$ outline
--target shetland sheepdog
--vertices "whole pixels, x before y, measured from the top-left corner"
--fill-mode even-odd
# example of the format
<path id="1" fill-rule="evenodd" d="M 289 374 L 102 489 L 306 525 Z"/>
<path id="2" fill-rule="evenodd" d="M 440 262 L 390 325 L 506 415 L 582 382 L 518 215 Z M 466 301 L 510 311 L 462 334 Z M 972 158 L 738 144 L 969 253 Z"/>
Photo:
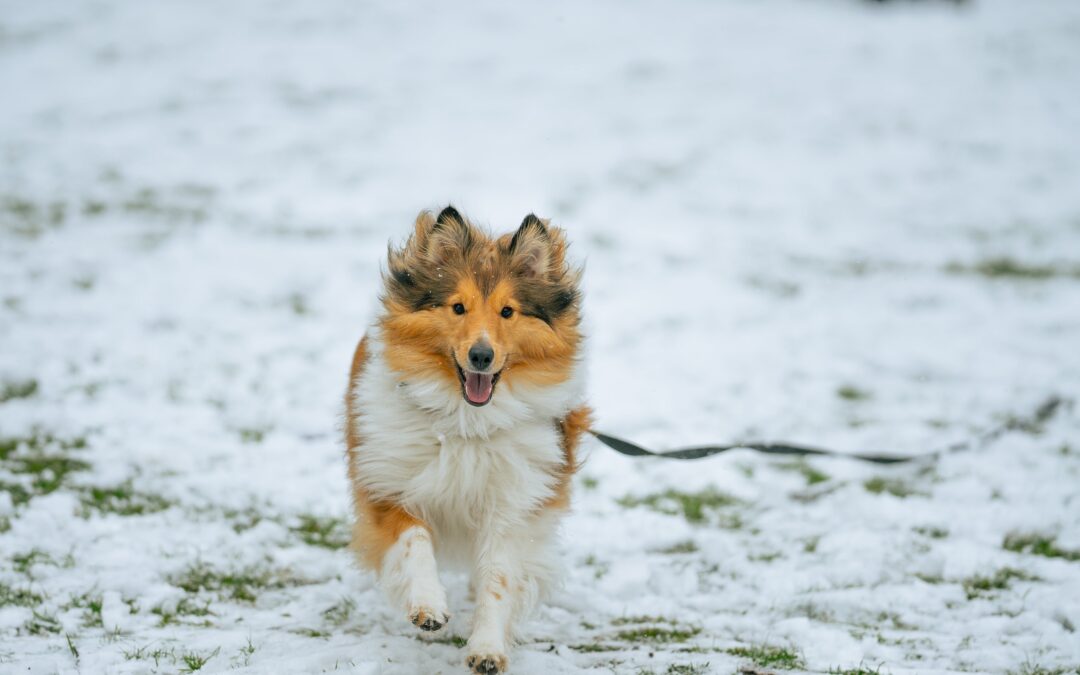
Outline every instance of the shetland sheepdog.
<path id="1" fill-rule="evenodd" d="M 492 237 L 449 206 L 437 215 L 421 212 L 408 239 L 401 247 L 390 246 L 379 315 L 355 349 L 346 396 L 345 440 L 355 519 L 351 542 L 362 565 L 376 572 L 389 600 L 421 631 L 439 631 L 452 616 L 439 575 L 439 565 L 463 565 L 470 571 L 475 603 L 465 665 L 480 675 L 505 672 L 519 621 L 542 597 L 555 578 L 554 546 L 558 522 L 568 509 L 579 438 L 589 428 L 591 412 L 582 399 L 579 268 L 568 262 L 565 232 L 530 213 L 513 234 Z"/>

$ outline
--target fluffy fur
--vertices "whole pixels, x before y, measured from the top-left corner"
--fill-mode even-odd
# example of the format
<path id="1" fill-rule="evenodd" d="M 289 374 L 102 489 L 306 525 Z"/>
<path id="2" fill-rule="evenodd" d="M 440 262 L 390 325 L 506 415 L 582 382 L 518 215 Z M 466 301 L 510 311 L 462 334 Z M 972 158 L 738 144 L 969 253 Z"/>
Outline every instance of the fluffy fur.
<path id="1" fill-rule="evenodd" d="M 569 506 L 570 477 L 577 467 L 575 455 L 580 436 L 588 427 L 590 412 L 583 402 L 579 356 L 581 348 L 579 270 L 567 264 L 564 232 L 529 214 L 515 233 L 493 239 L 448 206 L 437 217 L 421 212 L 406 245 L 389 251 L 381 314 L 355 351 L 346 398 L 346 446 L 355 515 L 353 545 L 362 564 L 376 572 L 389 598 L 413 624 L 424 630 L 439 630 L 451 618 L 437 565 L 459 562 L 470 569 L 477 602 L 465 662 L 473 670 L 484 675 L 504 671 L 517 620 L 533 607 L 553 580 L 553 546 L 559 517 Z M 485 361 L 474 358 L 478 347 L 488 351 Z"/>

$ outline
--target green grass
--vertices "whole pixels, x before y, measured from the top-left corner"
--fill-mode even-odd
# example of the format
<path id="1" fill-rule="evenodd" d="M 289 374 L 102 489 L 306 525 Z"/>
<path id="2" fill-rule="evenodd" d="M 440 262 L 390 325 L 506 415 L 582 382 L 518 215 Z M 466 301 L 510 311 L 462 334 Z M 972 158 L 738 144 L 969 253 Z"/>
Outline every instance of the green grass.
<path id="1" fill-rule="evenodd" d="M 143 646 L 120 650 L 126 660 L 145 660 L 152 659 L 156 668 L 160 666 L 160 662 L 167 659 L 171 663 L 176 664 L 177 658 L 174 649 L 159 647 L 152 649 L 150 643 Z"/>
<path id="2" fill-rule="evenodd" d="M 190 598 L 185 597 L 180 600 L 173 609 L 167 609 L 162 605 L 152 608 L 151 613 L 159 617 L 159 626 L 163 627 L 176 624 L 191 623 L 205 627 L 212 625 L 205 617 L 212 616 L 213 612 L 209 608 L 209 600 L 200 605 Z M 197 617 L 203 619 L 200 621 L 183 621 L 187 617 Z"/>
<path id="3" fill-rule="evenodd" d="M 994 591 L 1009 589 L 1013 580 L 1030 581 L 1038 581 L 1039 578 L 1021 570 L 1006 567 L 998 570 L 993 574 L 988 576 L 980 575 L 975 575 L 962 580 L 962 586 L 969 600 L 988 594 Z"/>
<path id="4" fill-rule="evenodd" d="M 855 402 L 868 400 L 873 397 L 870 392 L 849 384 L 838 387 L 836 391 L 836 395 L 843 400 Z"/>
<path id="5" fill-rule="evenodd" d="M 15 506 L 24 505 L 36 497 L 51 494 L 65 484 L 70 474 L 90 469 L 90 463 L 69 456 L 66 451 L 85 448 L 87 439 L 80 437 L 69 439 L 60 439 L 39 431 L 27 436 L 0 438 L 0 471 L 9 475 L 9 479 L 0 480 L 0 490 L 8 492 Z"/>
<path id="6" fill-rule="evenodd" d="M 909 496 L 921 494 L 907 483 L 899 479 L 887 478 L 878 476 L 867 480 L 863 484 L 865 489 L 872 494 L 878 494 L 887 493 L 900 498 L 905 498 Z"/>
<path id="7" fill-rule="evenodd" d="M 950 263 L 945 268 L 949 274 L 976 275 L 994 279 L 1037 280 L 1045 280 L 1055 278 L 1080 278 L 1080 265 L 1062 266 L 1057 266 L 1046 264 L 1030 264 L 1022 263 L 1012 258 L 1005 256 L 985 259 L 974 264 Z"/>
<path id="8" fill-rule="evenodd" d="M 348 621 L 356 607 L 355 601 L 351 597 L 346 597 L 334 605 L 323 611 L 322 615 L 326 622 L 334 626 L 340 627 Z"/>
<path id="9" fill-rule="evenodd" d="M 881 669 L 880 665 L 872 670 L 861 664 L 853 668 L 831 668 L 828 672 L 829 675 L 880 675 Z"/>
<path id="10" fill-rule="evenodd" d="M 197 562 L 190 565 L 183 571 L 169 578 L 169 582 L 189 593 L 210 592 L 215 593 L 224 598 L 245 602 L 255 602 L 259 591 L 273 590 L 304 585 L 311 582 L 291 575 L 287 571 L 255 566 L 229 570 L 218 570 L 202 562 Z"/>
<path id="11" fill-rule="evenodd" d="M 580 653 L 599 653 L 617 651 L 621 651 L 625 649 L 623 646 L 599 643 L 583 643 L 585 644 L 570 645 L 569 648 Z"/>
<path id="12" fill-rule="evenodd" d="M 924 536 L 934 539 L 945 539 L 949 534 L 949 529 L 933 526 L 920 526 L 913 528 L 915 532 Z"/>
<path id="13" fill-rule="evenodd" d="M 217 656 L 220 651 L 220 647 L 213 651 L 204 655 L 197 652 L 186 652 L 181 655 L 180 659 L 184 665 L 180 672 L 190 673 L 202 669 L 208 661 Z"/>
<path id="14" fill-rule="evenodd" d="M 1061 667 L 1047 667 L 1031 661 L 1029 656 L 1025 661 L 1018 669 L 1007 671 L 1007 675 L 1080 675 L 1080 665 Z"/>
<path id="15" fill-rule="evenodd" d="M 460 649 L 467 645 L 467 639 L 457 635 L 448 635 L 446 636 L 440 636 L 429 641 L 440 644 L 453 646 Z"/>
<path id="16" fill-rule="evenodd" d="M 788 669 L 794 669 L 805 668 L 805 664 L 802 658 L 793 650 L 781 647 L 765 645 L 758 645 L 747 647 L 735 647 L 727 649 L 726 653 L 736 657 L 745 658 L 758 666 L 769 668 Z"/>
<path id="17" fill-rule="evenodd" d="M 658 553 L 674 555 L 679 554 L 688 554 L 697 552 L 699 548 L 693 540 L 685 540 L 664 548 L 656 549 L 654 551 Z"/>
<path id="18" fill-rule="evenodd" d="M 684 492 L 672 489 L 639 497 L 628 495 L 618 500 L 619 505 L 628 508 L 643 506 L 658 512 L 670 515 L 681 515 L 690 523 L 702 523 L 706 521 L 706 512 L 738 504 L 738 500 L 727 494 L 719 491 L 713 486 L 697 492 Z"/>
<path id="19" fill-rule="evenodd" d="M 62 626 L 56 618 L 33 610 L 31 618 L 23 625 L 23 629 L 32 635 L 42 635 L 59 634 L 62 630 Z"/>
<path id="20" fill-rule="evenodd" d="M 805 459 L 796 461 L 780 463 L 775 465 L 776 468 L 787 471 L 792 471 L 800 473 L 806 481 L 807 486 L 815 485 L 829 480 L 831 476 L 813 467 Z"/>
<path id="21" fill-rule="evenodd" d="M 269 430 L 267 428 L 257 427 L 249 427 L 247 428 L 241 428 L 237 430 L 240 436 L 242 442 L 252 444 L 261 443 L 264 439 Z"/>
<path id="22" fill-rule="evenodd" d="M 74 566 L 74 560 L 70 554 L 61 560 L 57 560 L 47 552 L 34 548 L 27 552 L 13 555 L 11 559 L 12 561 L 12 569 L 17 572 L 25 575 L 31 578 L 34 566 L 39 565 L 45 565 L 68 568 Z"/>
<path id="23" fill-rule="evenodd" d="M 635 616 L 620 617 L 616 618 L 611 621 L 612 625 L 618 626 L 642 624 L 654 624 L 658 623 L 675 624 L 675 621 L 662 616 L 654 615 L 633 615 Z"/>
<path id="24" fill-rule="evenodd" d="M 67 603 L 66 608 L 78 608 L 84 610 L 83 614 L 82 621 L 84 627 L 96 627 L 100 628 L 104 627 L 102 614 L 103 604 L 103 598 L 101 593 L 93 590 L 74 597 Z"/>
<path id="25" fill-rule="evenodd" d="M 627 642 L 656 644 L 677 643 L 683 643 L 691 639 L 700 633 L 702 629 L 695 627 L 679 628 L 674 620 L 659 615 L 636 615 L 616 618 L 611 621 L 612 625 L 626 627 L 614 634 L 616 638 Z M 597 651 L 607 651 L 609 650 L 599 645 Z"/>
<path id="26" fill-rule="evenodd" d="M 347 547 L 350 541 L 350 535 L 345 519 L 333 517 L 322 517 L 311 515 L 300 515 L 298 523 L 290 527 L 290 531 L 297 535 L 308 545 L 331 549 L 339 549 Z"/>
<path id="27" fill-rule="evenodd" d="M 701 664 L 670 664 L 664 674 L 666 675 L 703 675 L 709 672 L 710 663 L 706 662 Z"/>
<path id="28" fill-rule="evenodd" d="M 1033 533 L 1026 534 L 1008 534 L 1003 541 L 1003 548 L 1009 551 L 1052 558 L 1059 558 L 1070 561 L 1080 561 L 1080 550 L 1063 549 L 1057 546 L 1056 538 Z"/>
<path id="29" fill-rule="evenodd" d="M 82 517 L 87 518 L 94 514 L 114 514 L 122 516 L 142 516 L 163 511 L 173 506 L 173 502 L 157 494 L 135 491 L 131 480 L 109 487 L 88 486 L 80 489 L 80 497 L 81 507 L 79 513 Z"/>
<path id="30" fill-rule="evenodd" d="M 27 588 L 16 588 L 0 581 L 0 607 L 14 606 L 25 607 L 36 607 L 43 601 L 42 597 Z"/>
<path id="31" fill-rule="evenodd" d="M 5 403 L 11 400 L 27 398 L 34 396 L 37 392 L 40 384 L 35 380 L 31 380 L 11 381 L 6 381 L 0 384 L 0 403 Z"/>

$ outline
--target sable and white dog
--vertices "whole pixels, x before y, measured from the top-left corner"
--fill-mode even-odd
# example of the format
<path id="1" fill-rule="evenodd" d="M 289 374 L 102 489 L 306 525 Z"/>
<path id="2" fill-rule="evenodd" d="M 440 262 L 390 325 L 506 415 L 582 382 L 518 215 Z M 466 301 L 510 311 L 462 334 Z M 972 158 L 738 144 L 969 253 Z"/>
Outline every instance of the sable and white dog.
<path id="1" fill-rule="evenodd" d="M 355 517 L 353 545 L 362 564 L 376 571 L 390 599 L 420 630 L 437 631 L 451 618 L 445 591 L 438 574 L 439 563 L 464 563 L 470 569 L 476 604 L 465 663 L 482 675 L 505 671 L 517 619 L 537 603 L 555 573 L 552 557 L 557 523 L 569 506 L 570 479 L 576 468 L 575 452 L 582 433 L 590 427 L 590 409 L 584 405 L 580 371 L 580 270 L 565 261 L 567 244 L 562 231 L 530 213 L 514 234 L 492 238 L 448 206 L 437 217 L 423 211 L 404 247 L 390 249 L 380 316 L 358 345 L 353 360 L 346 397 L 345 438 Z"/>

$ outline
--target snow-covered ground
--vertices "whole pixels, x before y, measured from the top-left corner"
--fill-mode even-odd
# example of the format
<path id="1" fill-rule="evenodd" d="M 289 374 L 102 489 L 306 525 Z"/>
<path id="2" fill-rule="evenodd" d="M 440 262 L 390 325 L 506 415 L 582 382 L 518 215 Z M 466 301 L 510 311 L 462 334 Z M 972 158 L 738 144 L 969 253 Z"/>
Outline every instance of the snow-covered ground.
<path id="1" fill-rule="evenodd" d="M 844 0 L 557 2 L 527 8 L 510 4 L 3 0 L 0 6 L 0 453 L 0 672 L 247 672 L 461 673 L 470 612 L 462 579 L 449 576 L 454 617 L 443 638 L 428 640 L 388 607 L 345 549 L 348 509 L 337 415 L 352 346 L 374 311 L 386 241 L 404 236 L 416 211 L 451 201 L 476 220 L 507 230 L 532 210 L 567 228 L 586 271 L 591 396 L 602 429 L 660 447 L 733 439 L 778 438 L 844 449 L 923 453 L 1004 423 L 1011 427 L 995 444 L 935 462 L 884 468 L 835 458 L 795 462 L 741 451 L 692 463 L 628 460 L 593 444 L 564 533 L 565 586 L 533 619 L 512 672 L 731 673 L 741 668 L 887 673 L 1080 673 L 1080 23 L 1076 0 L 866 3 Z M 1048 420 L 1027 419 L 1053 394 L 1066 400 Z"/>

